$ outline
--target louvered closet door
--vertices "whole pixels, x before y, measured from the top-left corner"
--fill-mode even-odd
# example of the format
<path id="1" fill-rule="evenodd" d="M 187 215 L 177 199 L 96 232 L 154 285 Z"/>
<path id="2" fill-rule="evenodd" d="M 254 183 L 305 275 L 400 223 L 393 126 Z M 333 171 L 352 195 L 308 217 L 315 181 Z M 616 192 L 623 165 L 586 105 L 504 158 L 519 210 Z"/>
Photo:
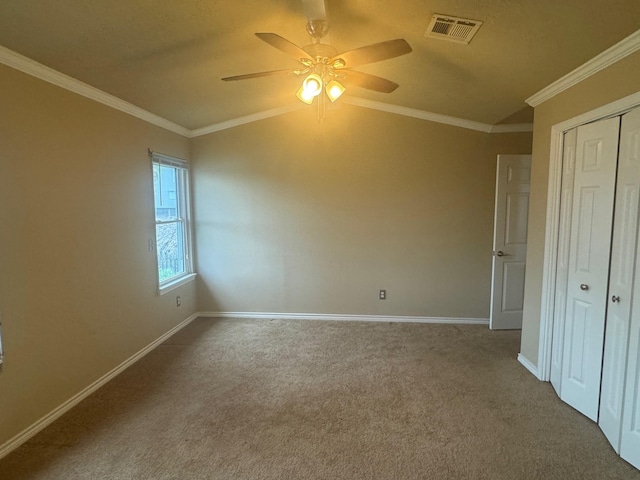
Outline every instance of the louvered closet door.
<path id="1" fill-rule="evenodd" d="M 614 220 L 605 339 L 599 418 L 599 424 L 614 449 L 619 453 L 625 379 L 633 293 L 638 225 L 638 207 L 640 195 L 640 159 L 639 150 L 640 110 L 622 116 L 621 122 Z"/>
<path id="2" fill-rule="evenodd" d="M 640 262 L 636 255 L 635 278 L 633 292 L 634 301 L 631 307 L 631 314 L 628 338 L 628 342 L 619 341 L 628 345 L 627 354 L 627 369 L 625 382 L 620 394 L 624 395 L 620 449 L 621 456 L 640 470 Z M 627 163 L 636 165 L 640 164 L 640 107 L 623 116 L 621 134 L 621 161 L 624 157 Z"/>
<path id="3" fill-rule="evenodd" d="M 567 288 L 567 300 L 563 349 L 561 399 L 591 419 L 597 421 L 600 392 L 607 296 L 607 280 L 609 276 L 609 267 L 616 168 L 618 152 L 619 118 L 613 118 L 578 127 L 577 132 L 576 161 L 572 207 L 570 252 Z"/>

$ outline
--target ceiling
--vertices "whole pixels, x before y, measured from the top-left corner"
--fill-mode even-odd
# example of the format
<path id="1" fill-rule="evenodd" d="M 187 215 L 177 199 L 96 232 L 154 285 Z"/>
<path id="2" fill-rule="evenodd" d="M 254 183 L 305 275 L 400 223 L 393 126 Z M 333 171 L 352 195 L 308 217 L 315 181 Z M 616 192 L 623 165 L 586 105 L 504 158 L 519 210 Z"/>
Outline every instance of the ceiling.
<path id="1" fill-rule="evenodd" d="M 132 0 L 63 0 L 49 1 L 1 0 L 0 5 L 0 45 L 187 128 L 196 129 L 299 102 L 295 96 L 301 77 L 266 77 L 237 82 L 222 82 L 222 77 L 267 70 L 296 68 L 296 61 L 258 39 L 254 32 L 274 32 L 301 46 L 311 43 L 305 29 L 306 20 L 302 0 Z M 356 69 L 394 80 L 401 87 L 389 95 L 353 87 L 345 95 L 496 125 L 506 118 L 528 118 L 524 100 L 640 28 L 640 2 L 636 0 L 421 0 L 326 0 L 326 10 L 331 26 L 330 41 L 340 52 L 393 38 L 405 38 L 413 48 L 413 53 Z M 455 44 L 423 36 L 434 13 L 468 18 L 485 22 L 469 45 Z"/>

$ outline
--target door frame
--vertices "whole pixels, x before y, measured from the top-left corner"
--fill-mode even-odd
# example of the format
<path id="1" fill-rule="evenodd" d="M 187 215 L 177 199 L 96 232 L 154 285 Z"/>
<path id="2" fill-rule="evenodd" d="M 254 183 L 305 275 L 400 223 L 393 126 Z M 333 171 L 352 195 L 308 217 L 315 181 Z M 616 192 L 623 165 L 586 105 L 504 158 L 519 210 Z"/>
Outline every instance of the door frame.
<path id="1" fill-rule="evenodd" d="M 556 279 L 555 275 L 558 256 L 558 247 L 560 212 L 561 179 L 562 175 L 563 139 L 565 132 L 584 124 L 614 116 L 621 115 L 634 108 L 640 106 L 640 91 L 552 126 L 551 131 L 547 201 L 547 212 L 546 216 L 543 269 L 538 356 L 538 363 L 535 372 L 539 380 L 550 382 L 551 370 L 551 356 Z"/>

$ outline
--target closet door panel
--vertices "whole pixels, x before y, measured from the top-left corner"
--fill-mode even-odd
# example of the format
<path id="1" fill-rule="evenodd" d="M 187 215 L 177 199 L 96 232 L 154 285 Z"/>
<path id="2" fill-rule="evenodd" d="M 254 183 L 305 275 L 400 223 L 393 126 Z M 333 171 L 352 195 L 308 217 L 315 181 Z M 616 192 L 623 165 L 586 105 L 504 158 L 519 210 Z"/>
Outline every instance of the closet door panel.
<path id="1" fill-rule="evenodd" d="M 591 419 L 597 421 L 599 406 L 608 282 L 616 171 L 618 152 L 619 118 L 613 118 L 578 127 L 571 221 L 571 232 L 563 352 L 561 386 L 561 398 L 566 402 Z"/>
<path id="2" fill-rule="evenodd" d="M 640 189 L 640 158 L 629 156 L 624 147 L 625 139 L 623 126 L 621 132 L 621 149 L 618 165 L 615 210 L 609 283 L 609 303 L 607 311 L 599 419 L 599 425 L 615 450 L 619 452 L 623 400 L 630 317 L 632 301 L 638 220 L 638 205 Z"/>
<path id="3" fill-rule="evenodd" d="M 563 349 L 567 291 L 567 285 L 569 270 L 570 241 L 571 237 L 571 219 L 573 200 L 573 190 L 577 134 L 577 128 L 564 134 L 563 159 L 563 171 L 562 175 L 558 255 L 556 280 L 552 349 L 551 362 L 551 382 L 558 395 L 561 395 Z"/>
<path id="4" fill-rule="evenodd" d="M 626 384 L 626 392 L 624 406 L 622 433 L 620 447 L 620 455 L 627 461 L 636 467 L 640 469 L 640 352 L 640 322 L 636 317 L 633 323 L 631 335 L 629 363 Z"/>
<path id="5" fill-rule="evenodd" d="M 610 376 L 617 381 L 621 375 L 620 385 L 616 385 L 616 395 L 624 399 L 622 406 L 620 441 L 620 455 L 636 467 L 640 469 L 640 263 L 637 257 L 638 238 L 634 238 L 633 245 L 627 247 L 632 253 L 625 252 L 618 261 L 612 265 L 612 269 L 618 269 L 624 272 L 631 269 L 635 254 L 635 278 L 631 279 L 633 287 L 629 295 L 633 297 L 633 302 L 627 301 L 629 313 L 624 319 L 624 323 L 614 331 L 612 325 L 611 341 L 609 329 L 607 327 L 607 346 L 611 343 L 611 355 L 621 370 L 610 373 L 605 369 L 606 377 Z M 620 153 L 620 165 L 629 169 L 624 176 L 620 172 L 619 177 L 623 183 L 628 184 L 627 176 L 637 172 L 640 168 L 640 107 L 622 117 Z M 638 209 L 638 192 L 639 188 L 636 183 L 636 209 L 629 214 L 635 223 L 629 222 L 628 230 L 637 233 Z M 612 295 L 620 295 L 620 300 L 611 311 L 624 306 L 622 294 L 613 291 Z M 609 383 L 608 379 L 604 385 Z"/>

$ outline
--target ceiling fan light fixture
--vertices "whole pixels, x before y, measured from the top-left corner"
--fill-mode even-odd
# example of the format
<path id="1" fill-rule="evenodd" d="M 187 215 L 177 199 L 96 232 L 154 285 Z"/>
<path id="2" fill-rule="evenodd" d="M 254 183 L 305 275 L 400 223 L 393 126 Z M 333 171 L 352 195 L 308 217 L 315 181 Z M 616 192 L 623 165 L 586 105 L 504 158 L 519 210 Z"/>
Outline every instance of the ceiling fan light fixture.
<path id="1" fill-rule="evenodd" d="M 306 76 L 296 95 L 302 102 L 311 105 L 315 97 L 320 96 L 323 89 L 332 103 L 344 94 L 345 88 L 337 79 L 343 79 L 351 85 L 382 93 L 390 93 L 400 86 L 396 83 L 364 72 L 352 70 L 352 68 L 393 58 L 410 53 L 412 49 L 408 42 L 401 38 L 372 44 L 339 53 L 337 49 L 330 42 L 324 43 L 320 42 L 321 38 L 327 35 L 329 27 L 326 16 L 324 0 L 302 0 L 308 17 L 307 32 L 312 36 L 312 43 L 302 48 L 276 33 L 262 32 L 254 33 L 258 38 L 271 46 L 296 59 L 302 67 L 294 70 L 276 70 L 226 77 L 221 80 L 227 81 L 242 80 L 274 75 L 286 75 Z M 318 98 L 318 119 L 324 118 L 324 111 L 326 103 L 325 96 Z"/>
<path id="2" fill-rule="evenodd" d="M 345 87 L 341 84 L 335 80 L 330 81 L 326 87 L 326 91 L 327 95 L 331 101 L 331 102 L 335 102 L 345 91 Z"/>

